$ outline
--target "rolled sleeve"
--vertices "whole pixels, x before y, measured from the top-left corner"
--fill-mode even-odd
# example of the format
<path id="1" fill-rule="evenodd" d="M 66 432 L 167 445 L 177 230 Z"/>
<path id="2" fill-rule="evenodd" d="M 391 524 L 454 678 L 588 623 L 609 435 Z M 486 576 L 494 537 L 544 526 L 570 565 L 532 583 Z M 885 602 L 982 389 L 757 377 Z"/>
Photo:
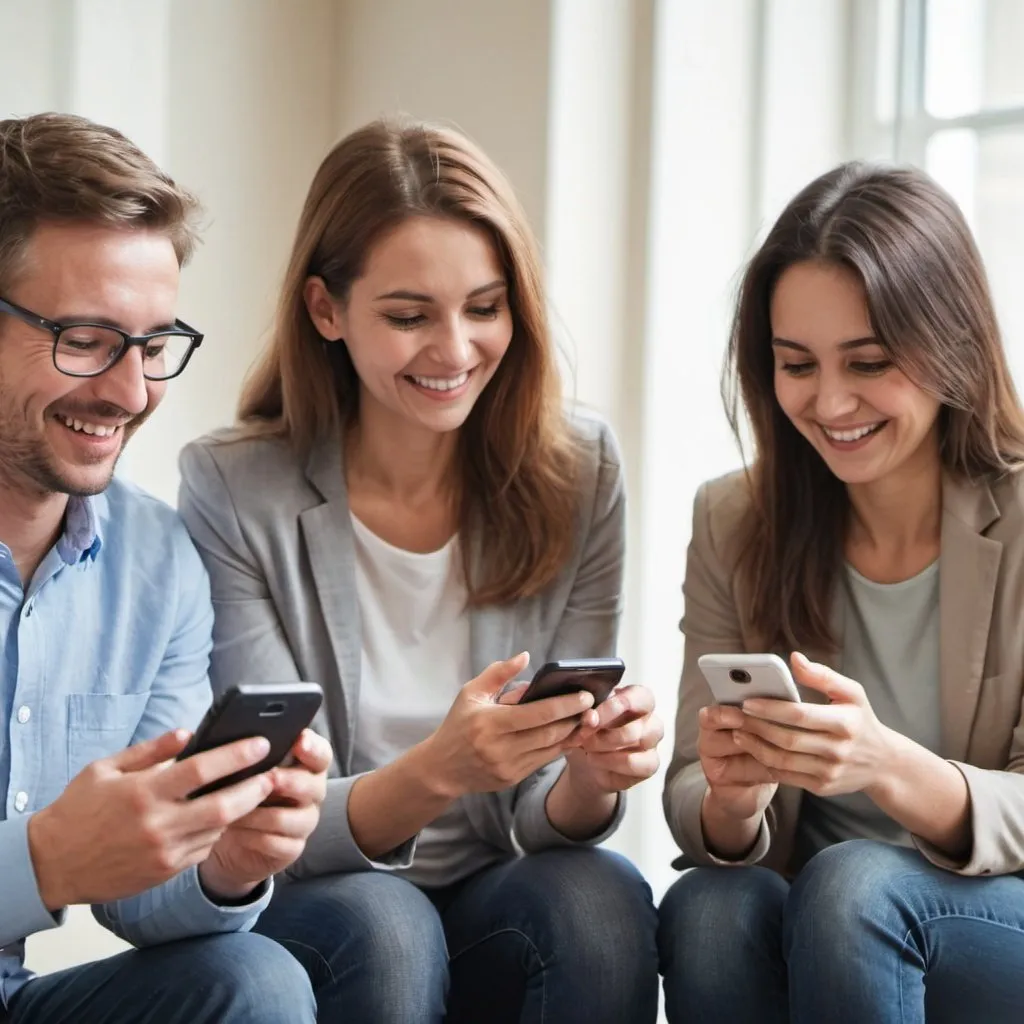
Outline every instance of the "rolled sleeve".
<path id="1" fill-rule="evenodd" d="M 1014 874 L 1024 869 L 1024 776 L 1019 772 L 986 769 L 956 761 L 950 761 L 965 778 L 970 796 L 970 811 L 972 834 L 972 847 L 969 859 L 965 862 L 955 861 L 934 845 L 915 835 L 912 839 L 922 855 L 937 867 L 966 876 Z"/>
<path id="2" fill-rule="evenodd" d="M 390 871 L 411 866 L 415 855 L 417 836 L 413 837 L 377 859 L 367 858 L 355 840 L 349 823 L 348 802 L 353 785 L 362 775 L 358 775 L 329 779 L 326 798 L 322 806 L 319 825 L 307 842 L 304 854 L 286 873 L 289 878 L 299 879 L 328 874 L 372 870 Z"/>
<path id="3" fill-rule="evenodd" d="M 565 769 L 565 761 L 546 766 L 522 787 L 516 803 L 513 820 L 513 840 L 524 853 L 534 853 L 557 847 L 582 847 L 599 845 L 613 835 L 620 825 L 625 813 L 626 798 L 619 792 L 615 809 L 608 824 L 600 833 L 582 840 L 575 840 L 564 835 L 551 823 L 546 810 L 547 797 Z"/>
<path id="4" fill-rule="evenodd" d="M 251 900 L 243 904 L 223 905 L 213 902 L 202 889 L 197 867 L 192 867 L 159 886 L 133 897 L 93 907 L 93 914 L 102 925 L 132 945 L 142 947 L 203 935 L 249 931 L 269 903 L 273 892 L 273 882 L 269 879 L 256 889 Z"/>

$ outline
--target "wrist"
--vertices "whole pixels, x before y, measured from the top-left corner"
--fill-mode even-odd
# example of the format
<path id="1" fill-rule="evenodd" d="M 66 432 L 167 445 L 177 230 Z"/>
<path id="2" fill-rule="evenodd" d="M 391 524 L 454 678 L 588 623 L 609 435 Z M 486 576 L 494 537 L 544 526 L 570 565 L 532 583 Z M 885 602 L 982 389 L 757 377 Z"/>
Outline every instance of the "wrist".
<path id="1" fill-rule="evenodd" d="M 27 835 L 29 852 L 41 901 L 48 911 L 54 913 L 77 902 L 66 867 L 58 862 L 63 845 L 54 828 L 48 807 L 31 816 L 27 826 Z"/>
<path id="2" fill-rule="evenodd" d="M 746 826 L 759 828 L 765 812 L 763 808 L 752 814 L 738 812 L 730 801 L 722 799 L 721 795 L 714 786 L 709 785 L 705 792 L 701 808 L 702 818 L 711 817 L 714 821 L 724 823 L 734 827 Z"/>
<path id="3" fill-rule="evenodd" d="M 702 834 L 706 850 L 718 860 L 740 862 L 750 855 L 762 831 L 765 813 L 763 809 L 754 815 L 738 816 L 718 803 L 713 790 L 709 787 L 705 792 L 701 805 L 700 820 Z"/>
<path id="4" fill-rule="evenodd" d="M 198 877 L 204 893 L 211 902 L 224 904 L 244 902 L 262 883 L 264 879 L 252 880 L 237 880 L 218 863 L 214 853 L 198 866 Z"/>
<path id="5" fill-rule="evenodd" d="M 864 787 L 864 793 L 882 809 L 891 804 L 895 798 L 902 773 L 903 758 L 908 742 L 907 737 L 882 725 L 882 743 L 880 753 L 876 760 L 877 767 L 875 776 L 869 784 Z"/>
<path id="6" fill-rule="evenodd" d="M 566 756 L 566 766 L 562 774 L 561 780 L 574 800 L 582 803 L 591 802 L 598 799 L 616 796 L 615 792 L 609 790 L 601 785 L 591 768 L 585 754 L 580 751 L 571 751 Z"/>
<path id="7" fill-rule="evenodd" d="M 409 784 L 425 790 L 425 794 L 430 800 L 451 804 L 466 794 L 468 790 L 456 779 L 448 776 L 443 769 L 443 759 L 437 755 L 435 733 L 413 747 L 398 759 L 394 764 L 401 767 L 408 780 Z"/>

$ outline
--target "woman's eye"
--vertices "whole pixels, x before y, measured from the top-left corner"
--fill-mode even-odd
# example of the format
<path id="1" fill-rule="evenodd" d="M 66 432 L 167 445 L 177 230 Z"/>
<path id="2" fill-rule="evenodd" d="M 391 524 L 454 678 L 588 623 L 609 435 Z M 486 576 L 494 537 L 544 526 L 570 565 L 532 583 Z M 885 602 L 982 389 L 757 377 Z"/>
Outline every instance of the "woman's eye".
<path id="1" fill-rule="evenodd" d="M 881 360 L 872 362 L 861 362 L 851 363 L 851 368 L 856 372 L 869 375 L 875 375 L 883 373 L 892 366 L 891 360 Z"/>
<path id="2" fill-rule="evenodd" d="M 496 303 L 486 307 L 475 307 L 468 310 L 469 314 L 473 316 L 485 319 L 492 319 L 496 318 L 499 312 L 499 305 Z"/>
<path id="3" fill-rule="evenodd" d="M 416 314 L 408 316 L 402 316 L 394 314 L 384 314 L 386 321 L 396 328 L 403 329 L 409 329 L 414 327 L 425 321 L 426 317 L 421 314 Z"/>
<path id="4" fill-rule="evenodd" d="M 792 376 L 797 377 L 806 375 L 812 371 L 815 363 L 807 361 L 798 363 L 794 362 L 785 362 L 781 365 L 781 369 L 786 373 Z"/>

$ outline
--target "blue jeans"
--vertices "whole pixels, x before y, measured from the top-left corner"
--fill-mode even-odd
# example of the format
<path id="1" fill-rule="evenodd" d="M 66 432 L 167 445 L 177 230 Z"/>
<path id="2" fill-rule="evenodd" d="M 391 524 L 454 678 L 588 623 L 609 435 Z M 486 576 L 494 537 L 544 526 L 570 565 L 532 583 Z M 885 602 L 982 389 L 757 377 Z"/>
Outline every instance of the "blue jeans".
<path id="1" fill-rule="evenodd" d="M 416 1024 L 434 1022 L 561 1024 L 653 1024 L 657 1016 L 657 917 L 646 881 L 628 861 L 610 852 L 587 848 L 550 850 L 484 869 L 467 880 L 445 889 L 425 891 L 386 871 L 340 874 L 279 886 L 256 928 L 280 942 L 307 968 L 315 990 L 320 1024 Z"/>
<path id="2" fill-rule="evenodd" d="M 666 895 L 660 909 L 659 944 L 669 1021 L 776 1024 L 969 1024 L 1010 1024 L 1024 1019 L 1024 880 L 1015 876 L 963 877 L 934 867 L 917 852 L 868 840 L 853 840 L 832 846 L 811 858 L 790 887 L 780 876 L 764 868 L 695 868 L 683 874 Z"/>
<path id="3" fill-rule="evenodd" d="M 96 962 L 33 979 L 15 993 L 6 1019 L 0 1007 L 0 1019 L 15 1024 L 294 1024 L 316 1021 L 315 1002 L 306 973 L 288 952 L 262 936 L 243 933 L 230 933 L 133 950 Z"/>

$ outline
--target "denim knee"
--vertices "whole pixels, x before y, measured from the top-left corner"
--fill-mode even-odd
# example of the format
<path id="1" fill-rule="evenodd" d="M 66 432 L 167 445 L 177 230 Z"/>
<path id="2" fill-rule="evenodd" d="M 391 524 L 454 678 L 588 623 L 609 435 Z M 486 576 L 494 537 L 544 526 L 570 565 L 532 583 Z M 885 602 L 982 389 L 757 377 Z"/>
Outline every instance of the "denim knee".
<path id="1" fill-rule="evenodd" d="M 588 847 L 546 850 L 488 869 L 470 881 L 444 914 L 452 956 L 452 1019 L 470 1021 L 515 1019 L 601 1022 L 654 1021 L 657 1016 L 656 914 L 649 886 L 631 862 L 611 852 Z"/>
<path id="2" fill-rule="evenodd" d="M 429 898 L 419 889 L 405 880 L 378 873 L 361 877 L 367 888 L 358 902 L 358 913 L 353 915 L 351 902 L 346 908 L 347 925 L 353 932 L 353 945 L 370 969 L 395 974 L 399 980 L 416 973 L 444 971 L 447 960 L 446 942 L 440 916 Z M 329 914 L 333 908 L 329 901 L 324 908 Z"/>
<path id="3" fill-rule="evenodd" d="M 642 875 L 628 859 L 610 851 L 589 848 L 546 851 L 523 859 L 517 865 L 523 889 L 516 896 L 533 925 L 529 930 L 540 941 L 548 940 L 554 950 L 572 948 L 575 957 L 601 963 L 648 954 L 653 959 L 657 918 L 650 889 Z"/>
<path id="4" fill-rule="evenodd" d="M 310 981 L 302 966 L 283 946 L 264 936 L 248 933 L 230 933 L 203 939 L 188 963 L 188 990 L 204 994 L 204 1001 L 211 1014 L 195 1017 L 197 1021 L 221 1024 L 289 1024 L 316 1021 L 316 1005 Z"/>
<path id="5" fill-rule="evenodd" d="M 698 867 L 687 870 L 668 890 L 659 909 L 658 948 L 667 997 L 671 998 L 672 990 L 683 990 L 706 1005 L 715 999 L 719 990 L 732 988 L 737 976 L 749 967 L 749 956 L 768 957 L 779 948 L 784 906 L 788 891 L 787 883 L 773 870 L 756 867 Z"/>
<path id="6" fill-rule="evenodd" d="M 926 865 L 916 851 L 872 840 L 859 839 L 842 842 L 826 848 L 811 858 L 795 879 L 785 912 L 784 945 L 788 959 L 802 950 L 813 951 L 815 957 L 846 956 L 864 930 L 893 920 L 894 915 L 903 915 L 903 896 L 921 883 Z"/>
<path id="7" fill-rule="evenodd" d="M 282 943 L 306 969 L 313 983 L 322 1020 L 372 1020 L 386 1024 L 441 1020 L 448 983 L 448 957 L 440 916 L 428 898 L 410 882 L 388 873 L 371 871 L 324 876 L 280 886 L 272 902 L 256 924 L 257 931 Z"/>

